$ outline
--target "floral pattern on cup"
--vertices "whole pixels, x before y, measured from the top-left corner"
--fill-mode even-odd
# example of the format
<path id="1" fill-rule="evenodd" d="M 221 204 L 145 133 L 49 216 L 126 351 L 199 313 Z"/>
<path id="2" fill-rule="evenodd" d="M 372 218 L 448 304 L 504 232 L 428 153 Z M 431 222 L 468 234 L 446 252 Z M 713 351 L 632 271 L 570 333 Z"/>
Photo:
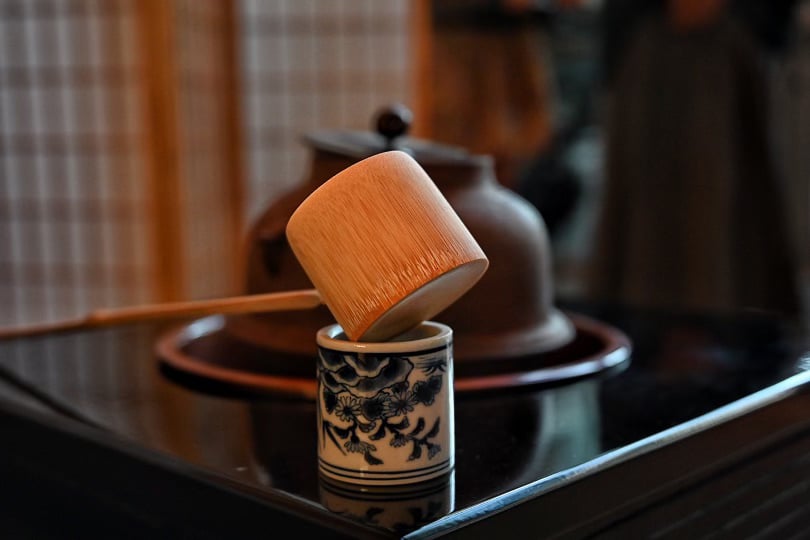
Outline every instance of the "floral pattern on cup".
<path id="1" fill-rule="evenodd" d="M 442 354 L 421 362 L 418 368 L 426 375 L 426 379 L 415 382 L 412 387 L 408 378 L 415 365 L 406 357 L 343 353 L 320 349 L 320 360 L 321 399 L 326 413 L 340 420 L 342 425 L 324 418 L 322 425 L 326 438 L 345 452 L 361 453 L 368 465 L 378 465 L 384 462 L 377 454 L 377 442 L 395 447 L 412 446 L 408 461 L 420 458 L 424 450 L 430 460 L 441 451 L 441 444 L 434 440 L 440 432 L 442 418 L 437 416 L 429 427 L 424 417 L 412 414 L 419 405 L 431 406 L 442 388 L 447 366 L 446 356 Z M 360 438 L 358 432 L 369 434 L 366 440 Z"/>
<path id="2" fill-rule="evenodd" d="M 452 330 L 443 324 L 427 321 L 392 342 L 352 342 L 346 339 L 338 325 L 327 327 L 318 332 L 317 395 L 318 456 L 321 474 L 333 480 L 371 486 L 390 486 L 411 484 L 440 477 L 454 468 L 454 418 L 452 372 Z"/>

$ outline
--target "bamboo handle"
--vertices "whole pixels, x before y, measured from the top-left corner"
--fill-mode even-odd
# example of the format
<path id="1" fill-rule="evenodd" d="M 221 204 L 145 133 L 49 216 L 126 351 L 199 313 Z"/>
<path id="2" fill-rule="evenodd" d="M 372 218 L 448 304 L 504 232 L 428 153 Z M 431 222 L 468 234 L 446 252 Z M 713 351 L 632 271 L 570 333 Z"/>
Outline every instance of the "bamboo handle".
<path id="1" fill-rule="evenodd" d="M 176 317 L 198 317 L 215 314 L 249 313 L 307 309 L 314 308 L 322 303 L 320 295 L 315 289 L 301 290 L 182 302 L 150 304 L 118 308 L 100 309 L 90 312 L 87 317 L 17 328 L 0 329 L 0 339 L 14 337 L 23 337 L 57 331 L 87 328 Z"/>

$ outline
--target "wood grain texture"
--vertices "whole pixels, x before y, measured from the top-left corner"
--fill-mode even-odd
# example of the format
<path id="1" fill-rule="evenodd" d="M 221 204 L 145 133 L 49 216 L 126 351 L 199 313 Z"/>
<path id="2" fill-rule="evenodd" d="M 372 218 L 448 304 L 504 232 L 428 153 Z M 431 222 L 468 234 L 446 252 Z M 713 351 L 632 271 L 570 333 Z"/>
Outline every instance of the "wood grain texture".
<path id="1" fill-rule="evenodd" d="M 352 340 L 385 340 L 440 312 L 462 295 L 477 282 L 489 264 L 486 256 L 467 228 L 427 174 L 413 158 L 401 151 L 390 151 L 370 157 L 340 172 L 315 191 L 300 205 L 289 221 L 286 232 L 292 250 L 332 313 Z M 384 321 L 384 328 L 376 327 L 378 321 Z"/>
<path id="2" fill-rule="evenodd" d="M 0 328 L 0 340 L 32 336 L 55 332 L 70 331 L 169 318 L 181 318 L 200 317 L 219 314 L 234 314 L 311 309 L 321 305 L 321 297 L 316 289 L 303 289 L 281 292 L 197 300 L 97 309 L 83 317 L 17 327 Z"/>
<path id="3" fill-rule="evenodd" d="M 155 295 L 162 301 L 180 300 L 184 295 L 183 275 L 187 272 L 186 262 L 182 256 L 183 244 L 180 208 L 186 206 L 181 188 L 181 166 L 179 157 L 182 144 L 177 105 L 178 96 L 174 78 L 177 68 L 176 52 L 174 46 L 176 29 L 172 23 L 175 17 L 175 4 L 159 0 L 145 0 L 137 3 L 137 14 L 136 23 L 138 46 L 143 55 L 140 65 L 144 104 L 144 125 L 142 141 L 145 149 L 144 160 L 145 177 L 148 188 L 148 209 L 153 225 L 150 231 L 152 244 L 155 250 L 153 276 L 156 286 Z"/>

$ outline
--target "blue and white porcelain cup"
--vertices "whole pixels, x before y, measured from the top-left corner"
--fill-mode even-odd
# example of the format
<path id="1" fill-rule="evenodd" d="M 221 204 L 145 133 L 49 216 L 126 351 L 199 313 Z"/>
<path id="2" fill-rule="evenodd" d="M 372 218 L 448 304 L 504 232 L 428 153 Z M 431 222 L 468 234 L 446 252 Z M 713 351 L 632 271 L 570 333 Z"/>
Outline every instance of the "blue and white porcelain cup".
<path id="1" fill-rule="evenodd" d="M 339 324 L 331 325 L 318 331 L 317 393 L 318 453 L 320 473 L 326 477 L 348 483 L 380 486 L 409 484 L 433 479 L 449 473 L 454 468 L 454 419 L 452 329 L 444 324 L 428 321 L 393 339 L 383 342 L 361 342 L 348 340 Z"/>

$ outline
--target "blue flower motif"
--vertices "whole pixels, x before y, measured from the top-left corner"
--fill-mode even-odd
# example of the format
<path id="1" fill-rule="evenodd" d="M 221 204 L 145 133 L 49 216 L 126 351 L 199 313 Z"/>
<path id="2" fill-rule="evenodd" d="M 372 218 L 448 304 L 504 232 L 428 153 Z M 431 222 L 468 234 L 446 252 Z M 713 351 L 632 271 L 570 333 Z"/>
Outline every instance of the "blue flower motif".
<path id="1" fill-rule="evenodd" d="M 409 441 L 409 437 L 404 434 L 400 432 L 395 432 L 389 444 L 393 447 L 402 447 L 406 445 Z"/>
<path id="2" fill-rule="evenodd" d="M 341 395 L 335 411 L 336 415 L 341 419 L 348 422 L 354 421 L 360 413 L 360 405 L 358 399 L 349 395 Z"/>
<path id="3" fill-rule="evenodd" d="M 344 447 L 348 452 L 353 453 L 359 453 L 366 454 L 376 450 L 376 446 L 370 443 L 360 440 L 357 436 L 352 436 L 344 443 Z"/>
<path id="4" fill-rule="evenodd" d="M 427 381 L 420 381 L 415 384 L 413 390 L 413 398 L 418 403 L 422 403 L 426 405 L 432 405 L 435 399 L 436 394 L 441 390 L 442 384 L 442 377 L 433 375 Z"/>
<path id="5" fill-rule="evenodd" d="M 383 418 L 388 415 L 389 407 L 387 396 L 387 394 L 379 394 L 371 398 L 361 400 L 360 405 L 361 414 L 370 421 Z"/>
<path id="6" fill-rule="evenodd" d="M 325 387 L 337 394 L 346 391 L 357 397 L 364 398 L 371 398 L 383 390 L 406 381 L 414 366 L 406 357 L 388 356 L 373 354 L 352 354 L 320 349 L 319 353 L 321 361 L 321 380 Z"/>
<path id="7" fill-rule="evenodd" d="M 393 394 L 389 402 L 390 416 L 394 417 L 399 416 L 406 415 L 414 410 L 414 403 L 413 396 L 408 392 L 407 385 L 400 392 Z"/>

